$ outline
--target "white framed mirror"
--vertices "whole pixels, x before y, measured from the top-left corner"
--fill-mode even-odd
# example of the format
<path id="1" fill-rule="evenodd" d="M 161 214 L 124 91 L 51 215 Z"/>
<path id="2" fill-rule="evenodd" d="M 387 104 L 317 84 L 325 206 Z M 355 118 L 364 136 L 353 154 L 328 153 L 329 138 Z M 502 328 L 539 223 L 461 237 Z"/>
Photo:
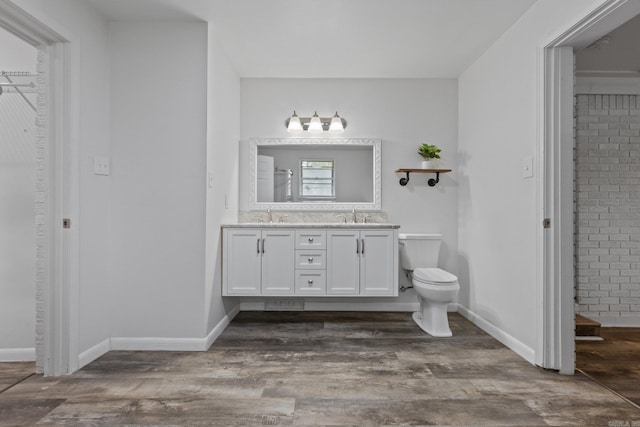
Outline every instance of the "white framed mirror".
<path id="1" fill-rule="evenodd" d="M 250 173 L 249 186 L 249 209 L 254 210 L 279 209 L 277 210 L 310 210 L 325 211 L 357 209 L 373 211 L 381 209 L 381 139 L 353 138 L 255 138 L 249 140 L 249 169 Z"/>

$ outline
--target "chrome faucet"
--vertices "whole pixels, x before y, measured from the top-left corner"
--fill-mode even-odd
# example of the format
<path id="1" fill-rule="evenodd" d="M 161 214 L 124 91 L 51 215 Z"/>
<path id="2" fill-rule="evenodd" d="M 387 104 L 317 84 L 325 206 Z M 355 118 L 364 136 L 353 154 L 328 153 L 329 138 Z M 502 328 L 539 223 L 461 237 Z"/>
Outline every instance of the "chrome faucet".
<path id="1" fill-rule="evenodd" d="M 272 212 L 271 208 L 268 208 L 267 211 L 267 219 L 269 223 L 273 223 Z"/>
<path id="2" fill-rule="evenodd" d="M 352 213 L 352 223 L 357 223 L 357 219 L 356 210 L 357 209 L 353 208 Z"/>

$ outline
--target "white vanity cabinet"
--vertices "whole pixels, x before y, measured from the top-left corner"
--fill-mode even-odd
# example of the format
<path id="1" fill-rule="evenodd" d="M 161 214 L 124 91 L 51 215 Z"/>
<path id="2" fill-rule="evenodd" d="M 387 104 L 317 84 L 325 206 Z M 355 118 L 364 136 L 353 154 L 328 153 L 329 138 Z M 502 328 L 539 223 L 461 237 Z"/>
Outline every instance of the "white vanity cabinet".
<path id="1" fill-rule="evenodd" d="M 295 230 L 275 228 L 254 229 L 246 228 L 225 228 L 223 232 L 224 251 L 223 256 L 223 289 L 224 295 L 293 295 L 295 282 L 294 250 Z"/>
<path id="2" fill-rule="evenodd" d="M 328 254 L 327 267 L 327 295 L 333 295 L 392 296 L 397 294 L 397 273 L 398 269 L 397 256 L 397 236 L 393 230 L 328 230 L 327 235 L 327 250 Z"/>
<path id="3" fill-rule="evenodd" d="M 326 231 L 315 229 L 296 229 L 296 236 L 295 266 L 296 270 L 295 291 L 296 296 L 320 296 L 326 294 Z"/>
<path id="4" fill-rule="evenodd" d="M 355 224 L 320 227 L 316 226 L 286 227 L 274 224 L 251 227 L 239 225 L 223 226 L 223 296 L 298 296 L 302 297 L 357 296 L 397 296 L 398 284 L 398 259 L 397 226 L 370 226 Z"/>

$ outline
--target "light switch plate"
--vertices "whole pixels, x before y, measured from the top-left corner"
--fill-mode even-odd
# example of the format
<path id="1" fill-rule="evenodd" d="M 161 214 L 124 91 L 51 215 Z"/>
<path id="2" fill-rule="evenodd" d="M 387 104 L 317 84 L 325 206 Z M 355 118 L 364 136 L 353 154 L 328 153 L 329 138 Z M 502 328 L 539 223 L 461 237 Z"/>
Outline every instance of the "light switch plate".
<path id="1" fill-rule="evenodd" d="M 533 177 L 533 156 L 527 156 L 522 159 L 522 177 L 524 178 L 528 178 Z"/>
<path id="2" fill-rule="evenodd" d="M 94 175 L 101 175 L 106 176 L 110 175 L 110 160 L 108 157 L 98 156 L 94 156 L 93 161 L 94 159 Z"/>

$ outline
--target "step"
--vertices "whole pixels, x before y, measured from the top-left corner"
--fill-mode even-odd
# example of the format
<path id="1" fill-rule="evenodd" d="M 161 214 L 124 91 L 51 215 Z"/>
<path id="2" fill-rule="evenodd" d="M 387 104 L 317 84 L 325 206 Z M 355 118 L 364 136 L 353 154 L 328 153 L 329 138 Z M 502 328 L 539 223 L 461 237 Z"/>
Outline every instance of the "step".
<path id="1" fill-rule="evenodd" d="M 575 327 L 575 332 L 576 336 L 600 336 L 600 330 L 601 324 L 598 322 L 583 316 L 579 314 L 576 314 Z"/>

